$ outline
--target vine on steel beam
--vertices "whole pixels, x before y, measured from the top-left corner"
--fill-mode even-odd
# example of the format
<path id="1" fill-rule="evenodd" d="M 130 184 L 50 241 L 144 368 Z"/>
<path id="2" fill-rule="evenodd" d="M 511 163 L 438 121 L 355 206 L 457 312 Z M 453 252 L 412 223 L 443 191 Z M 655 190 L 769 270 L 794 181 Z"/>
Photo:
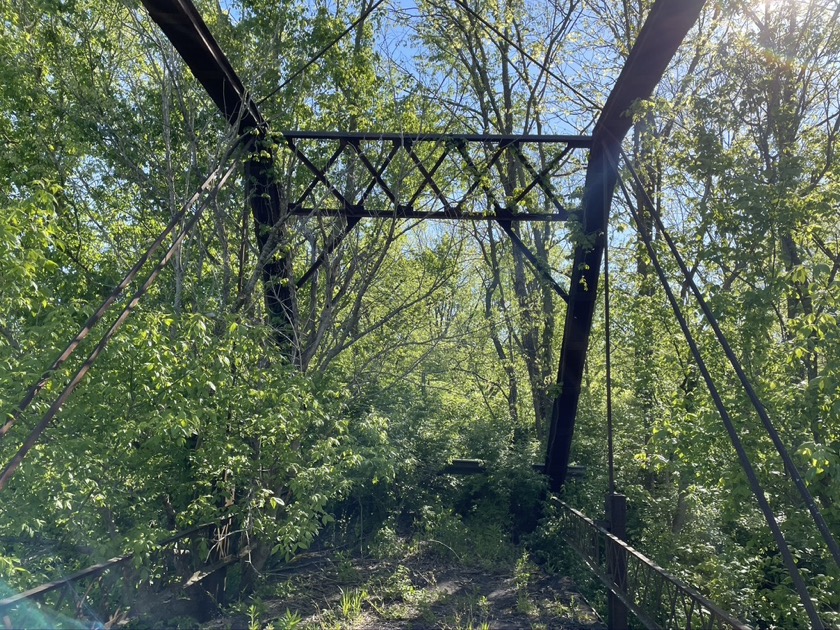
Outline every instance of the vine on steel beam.
<path id="1" fill-rule="evenodd" d="M 657 0 L 651 9 L 625 64 L 595 126 L 587 170 L 581 220 L 584 238 L 575 248 L 567 312 L 557 378 L 559 391 L 553 406 L 546 457 L 546 472 L 549 476 L 552 490 L 559 491 L 566 479 L 584 366 L 592 325 L 608 215 L 617 179 L 617 159 L 621 143 L 632 125 L 632 117 L 627 113 L 635 103 L 650 96 L 690 28 L 696 23 L 705 0 Z"/>
<path id="2" fill-rule="evenodd" d="M 286 198 L 273 176 L 274 155 L 267 140 L 268 126 L 257 105 L 251 97 L 191 0 L 141 0 L 152 18 L 157 23 L 227 120 L 241 134 L 253 133 L 254 137 L 249 146 L 251 154 L 245 162 L 245 178 L 248 198 L 256 226 L 256 237 L 261 251 L 271 251 L 284 241 L 287 215 Z M 265 303 L 279 343 L 290 361 L 295 361 L 293 324 L 297 307 L 289 259 L 279 255 L 273 255 L 264 261 L 261 271 L 263 283 Z"/>

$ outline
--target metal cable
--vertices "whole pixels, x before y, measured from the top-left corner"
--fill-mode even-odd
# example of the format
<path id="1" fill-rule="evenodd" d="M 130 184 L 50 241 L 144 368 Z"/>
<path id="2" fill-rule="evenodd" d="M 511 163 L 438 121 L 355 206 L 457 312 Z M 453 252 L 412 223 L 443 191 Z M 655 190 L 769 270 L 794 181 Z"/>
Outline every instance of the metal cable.
<path id="1" fill-rule="evenodd" d="M 257 106 L 262 105 L 267 100 L 275 95 L 282 89 L 288 85 L 322 57 L 359 24 L 363 21 L 375 10 L 387 0 L 378 0 L 367 9 L 340 34 L 320 50 L 304 64 L 295 71 L 282 83 L 257 102 Z"/>
<path id="2" fill-rule="evenodd" d="M 90 317 L 61 353 L 42 374 L 38 381 L 31 386 L 15 409 L 8 415 L 8 419 L 0 429 L 0 439 L 4 438 L 53 376 L 70 357 L 117 300 L 123 292 L 134 280 L 140 271 L 159 248 L 165 239 L 183 219 L 191 207 L 209 190 L 222 172 L 224 165 L 243 140 L 240 136 L 223 156 L 219 166 L 209 175 L 195 193 L 172 218 L 166 227 L 99 307 Z"/>
<path id="3" fill-rule="evenodd" d="M 4 490 L 10 479 L 15 473 L 26 456 L 36 443 L 55 417 L 90 370 L 113 337 L 132 313 L 148 290 L 154 283 L 161 271 L 165 268 L 184 239 L 197 224 L 210 200 L 223 186 L 239 165 L 236 160 L 218 181 L 208 195 L 206 195 L 179 235 L 174 240 L 163 257 L 151 272 L 142 286 L 140 287 L 92 352 L 70 380 L 39 422 L 30 432 L 17 452 L 0 475 L 0 491 Z"/>
<path id="4" fill-rule="evenodd" d="M 705 317 L 711 326 L 718 340 L 772 441 L 784 464 L 830 551 L 836 564 L 840 568 L 840 547 L 831 532 L 794 462 L 769 416 L 765 407 L 759 398 L 708 304 L 694 281 L 693 277 L 665 227 L 658 213 L 651 211 L 652 215 L 660 232 L 668 246 Z M 622 148 L 622 156 L 646 205 L 652 210 L 654 205 L 626 154 Z"/>
<path id="5" fill-rule="evenodd" d="M 502 39 L 530 61 L 535 64 L 549 76 L 553 78 L 577 96 L 600 111 L 602 106 L 573 86 L 550 69 L 544 64 L 536 59 L 497 28 L 482 17 L 462 0 L 455 0 L 455 3 L 461 7 L 496 35 Z"/>
<path id="6" fill-rule="evenodd" d="M 608 434 L 608 492 L 612 496 L 615 492 L 614 455 L 612 393 L 611 363 L 610 306 L 609 265 L 608 259 L 609 245 L 608 222 L 604 237 L 604 303 L 605 337 L 606 377 L 607 430 Z"/>
<path id="7" fill-rule="evenodd" d="M 825 627 L 808 592 L 807 587 L 801 575 L 749 458 L 720 395 L 709 372 L 662 268 L 648 232 L 633 204 L 628 189 L 619 174 L 618 181 L 633 219 L 675 315 L 726 429 L 755 497 L 782 556 L 784 562 L 799 597 L 807 613 L 813 628 L 821 630 Z M 617 171 L 619 165 L 613 164 Z"/>

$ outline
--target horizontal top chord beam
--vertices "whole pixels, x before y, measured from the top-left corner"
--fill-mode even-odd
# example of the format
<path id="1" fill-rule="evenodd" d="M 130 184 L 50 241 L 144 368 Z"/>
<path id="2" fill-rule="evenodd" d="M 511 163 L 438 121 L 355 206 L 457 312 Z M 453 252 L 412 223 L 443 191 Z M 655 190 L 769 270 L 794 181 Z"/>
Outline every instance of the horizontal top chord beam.
<path id="1" fill-rule="evenodd" d="M 289 214 L 296 216 L 318 216 L 322 217 L 341 216 L 350 219 L 428 219 L 458 221 L 477 221 L 490 220 L 506 222 L 563 222 L 568 220 L 569 216 L 568 212 L 546 213 L 535 213 L 521 212 L 517 213 L 499 212 L 492 214 L 472 213 L 451 211 L 425 211 L 403 206 L 390 210 L 375 211 L 367 209 L 363 206 L 357 206 L 335 209 L 295 206 L 290 206 Z"/>
<path id="2" fill-rule="evenodd" d="M 534 143 L 564 144 L 573 148 L 589 148 L 592 144 L 592 136 L 584 135 L 529 134 L 525 135 L 483 134 L 406 133 L 348 132 L 295 131 L 283 131 L 279 134 L 287 138 L 297 139 L 363 141 L 412 142 L 456 142 L 461 141 L 473 143 L 478 142 L 484 142 L 497 144 Z"/>

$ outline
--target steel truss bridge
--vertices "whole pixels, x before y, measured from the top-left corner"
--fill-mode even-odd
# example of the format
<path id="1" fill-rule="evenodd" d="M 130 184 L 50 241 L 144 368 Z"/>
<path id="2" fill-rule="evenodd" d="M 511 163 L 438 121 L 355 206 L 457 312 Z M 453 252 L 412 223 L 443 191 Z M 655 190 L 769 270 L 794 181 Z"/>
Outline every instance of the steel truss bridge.
<path id="1" fill-rule="evenodd" d="M 633 168 L 622 156 L 621 144 L 633 124 L 627 113 L 638 100 L 649 98 L 704 5 L 704 0 L 656 0 L 590 135 L 483 135 L 304 132 L 272 129 L 190 0 L 142 0 L 144 6 L 241 139 L 237 150 L 251 154 L 243 167 L 259 247 L 264 248 L 272 231 L 287 215 L 339 217 L 341 226 L 326 239 L 312 267 L 294 281 L 303 286 L 361 220 L 398 220 L 495 221 L 567 306 L 545 462 L 542 467 L 554 492 L 562 489 L 570 472 L 569 462 L 584 368 L 605 251 L 607 220 L 615 191 L 621 189 L 633 211 L 627 184 L 620 177 L 620 170 Z M 626 627 L 628 610 L 647 628 L 747 628 L 742 622 L 670 575 L 623 540 L 626 504 L 611 486 L 605 523 L 596 523 L 560 500 L 558 506 L 563 531 L 570 545 L 610 591 L 610 627 Z M 3 438 L 84 339 L 182 220 L 184 228 L 85 363 L 60 394 L 0 476 L 0 492 L 150 286 L 199 217 L 209 195 L 231 177 L 235 167 L 222 164 L 207 180 L 88 322 L 25 397 L 0 431 Z M 556 188 L 572 151 L 587 152 L 584 197 L 577 217 L 585 237 L 574 249 L 569 285 L 554 278 L 551 269 L 520 240 L 512 224 L 524 221 L 561 222 L 571 218 Z M 183 532 L 162 540 L 157 551 L 166 566 L 187 562 L 196 569 L 183 588 L 202 586 L 249 552 L 223 522 Z M 115 569 L 133 557 L 125 555 L 0 601 L 0 619 L 13 619 L 33 600 L 80 616 L 89 593 L 102 591 L 120 577 Z M 773 517 L 737 436 L 729 432 L 813 626 L 824 627 L 809 597 Z M 287 318 L 289 290 L 276 281 L 284 261 L 270 260 L 262 262 L 267 307 L 276 322 Z M 494 169 L 502 162 L 516 163 L 524 178 L 514 191 L 499 184 Z M 840 551 L 805 489 L 803 498 L 839 565 Z M 281 146 L 294 177 L 279 184 L 271 174 Z M 666 281 L 662 281 L 702 372 L 706 370 Z M 351 167 L 364 177 L 349 195 L 341 178 Z M 211 556 L 199 558 L 197 540 L 211 541 Z M 539 144 L 549 157 L 539 168 L 533 151 Z M 637 225 L 657 268 L 661 271 L 642 224 Z M 787 467 L 798 488 L 803 487 L 792 464 Z M 718 406 L 728 430 L 730 421 L 722 402 Z M 455 170 L 457 182 L 442 176 Z M 717 403 L 713 382 L 705 379 Z"/>
<path id="2" fill-rule="evenodd" d="M 491 195 L 496 220 L 504 227 L 512 220 L 562 220 L 567 216 L 550 184 L 556 164 L 547 172 L 538 173 L 521 148 L 532 141 L 562 146 L 551 162 L 560 163 L 567 149 L 588 149 L 584 197 L 579 218 L 587 243 L 575 248 L 568 292 L 554 281 L 568 305 L 558 370 L 558 391 L 552 414 L 545 469 L 554 490 L 560 490 L 566 479 L 586 353 L 591 332 L 605 240 L 607 218 L 618 179 L 621 143 L 633 124 L 627 113 L 638 100 L 649 98 L 690 28 L 696 23 L 705 0 L 660 0 L 654 4 L 590 136 L 498 136 L 484 135 L 407 137 L 393 134 L 365 134 L 281 132 L 277 133 L 313 177 L 300 197 L 286 201 L 286 193 L 269 177 L 274 156 L 250 162 L 249 172 L 256 194 L 251 194 L 255 222 L 269 229 L 279 220 L 286 203 L 291 212 L 308 214 L 325 206 L 305 207 L 319 187 L 331 213 L 347 213 L 348 232 L 361 218 L 382 216 L 463 219 L 487 219 L 470 211 L 469 198 L 476 193 Z M 146 8 L 227 120 L 241 135 L 255 130 L 261 138 L 272 133 L 262 113 L 190 0 L 142 0 Z M 552 211 L 536 217 L 518 207 L 526 198 L 508 199 L 492 189 L 482 188 L 483 176 L 504 153 L 512 154 L 532 177 L 525 196 L 537 190 L 546 196 Z M 355 200 L 345 199 L 328 175 L 336 159 L 349 151 L 358 155 L 372 181 Z M 418 189 L 397 195 L 395 188 L 385 177 L 386 168 L 401 149 L 422 177 Z M 449 194 L 435 181 L 436 167 L 449 158 L 458 157 L 460 166 L 472 182 L 460 197 Z M 323 164 L 314 164 L 300 147 L 303 139 L 336 143 L 333 155 Z M 414 204 L 424 189 L 432 190 L 436 207 L 418 211 Z M 282 318 L 284 295 L 267 297 L 276 315 Z M 477 165 L 474 144 L 491 148 L 489 155 Z M 374 194 L 383 195 L 390 204 L 371 209 Z M 381 144 L 373 160 L 367 143 Z M 432 144 L 438 149 L 420 154 L 424 144 Z M 546 271 L 532 254 L 527 258 Z M 328 242 L 324 250 L 336 247 Z"/>

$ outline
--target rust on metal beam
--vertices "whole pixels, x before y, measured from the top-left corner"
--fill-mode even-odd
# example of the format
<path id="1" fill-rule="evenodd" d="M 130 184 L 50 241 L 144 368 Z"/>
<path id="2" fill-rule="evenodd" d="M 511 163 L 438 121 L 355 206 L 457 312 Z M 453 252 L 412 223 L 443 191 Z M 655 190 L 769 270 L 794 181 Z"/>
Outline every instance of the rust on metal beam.
<path id="1" fill-rule="evenodd" d="M 363 219 L 423 219 L 450 221 L 482 221 L 495 220 L 501 222 L 564 222 L 568 220 L 568 212 L 552 213 L 511 212 L 507 210 L 498 211 L 494 214 L 467 212 L 452 210 L 434 211 L 420 210 L 406 206 L 399 206 L 394 209 L 376 210 L 367 209 L 363 206 L 349 205 L 341 208 L 329 208 L 290 206 L 288 210 L 289 215 L 308 217 L 320 216 L 326 218 L 334 218 L 343 217 L 356 220 Z"/>
<path id="2" fill-rule="evenodd" d="M 628 112 L 636 102 L 650 96 L 688 32 L 697 20 L 706 0 L 656 0 L 647 18 L 595 126 L 587 170 L 581 220 L 587 243 L 576 246 L 558 375 L 559 393 L 554 401 L 546 457 L 546 472 L 550 477 L 552 490 L 558 491 L 566 479 L 583 372 L 593 319 L 608 216 L 617 179 L 618 152 L 622 141 L 632 126 L 632 117 Z"/>
<path id="3" fill-rule="evenodd" d="M 712 628 L 742 630 L 751 630 L 748 626 L 694 589 L 672 576 L 651 560 L 609 531 L 559 499 L 551 497 L 559 508 L 559 521 L 558 530 L 586 565 L 602 582 L 637 618 L 646 628 Z M 618 580 L 610 569 L 616 564 L 623 564 L 631 569 Z M 659 593 L 656 597 L 650 597 L 651 592 Z M 615 627 L 628 627 L 622 624 Z"/>
<path id="4" fill-rule="evenodd" d="M 261 128 L 265 122 L 232 66 L 195 7 L 189 0 L 141 0 L 147 11 L 176 49 L 230 124 L 237 128 L 240 133 L 250 129 Z"/>
<path id="5" fill-rule="evenodd" d="M 331 140 L 392 142 L 401 145 L 424 142 L 428 143 L 465 142 L 484 142 L 496 144 L 563 144 L 576 148 L 588 148 L 592 146 L 593 137 L 588 135 L 536 134 L 456 134 L 434 133 L 407 133 L 345 132 L 299 131 L 281 131 L 282 136 L 291 139 Z"/>
<path id="6" fill-rule="evenodd" d="M 241 134 L 257 130 L 256 138 L 265 138 L 268 130 L 267 125 L 258 108 L 191 0 L 141 0 L 151 17 L 159 26 L 230 124 Z M 274 228 L 280 226 L 281 236 L 284 229 L 281 219 L 285 208 L 283 191 L 273 178 L 274 155 L 270 151 L 258 151 L 260 144 L 256 141 L 249 144 L 253 156 L 244 164 L 248 197 L 257 227 L 256 235 L 260 250 L 264 249 Z M 285 280 L 289 267 L 287 259 L 278 258 L 264 264 L 262 271 L 266 304 L 272 320 L 278 327 L 278 343 L 291 338 L 292 319 L 297 309 L 294 294 Z"/>

